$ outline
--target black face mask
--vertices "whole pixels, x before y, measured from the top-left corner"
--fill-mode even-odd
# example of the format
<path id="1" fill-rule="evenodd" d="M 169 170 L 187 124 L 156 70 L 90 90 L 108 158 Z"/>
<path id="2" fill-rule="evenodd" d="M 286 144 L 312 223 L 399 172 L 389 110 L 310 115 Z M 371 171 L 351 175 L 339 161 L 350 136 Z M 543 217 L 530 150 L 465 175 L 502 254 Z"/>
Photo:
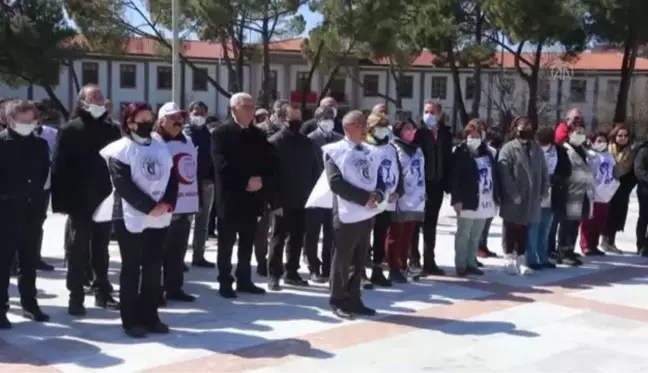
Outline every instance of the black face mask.
<path id="1" fill-rule="evenodd" d="M 133 132 L 138 136 L 144 138 L 150 138 L 152 130 L 153 130 L 154 124 L 153 122 L 140 122 L 142 123 L 137 123 L 137 129 Z"/>
<path id="2" fill-rule="evenodd" d="M 300 120 L 292 120 L 288 122 L 288 126 L 291 131 L 297 132 L 300 130 L 302 123 L 302 121 Z"/>
<path id="3" fill-rule="evenodd" d="M 521 139 L 525 140 L 529 140 L 533 138 L 534 132 L 533 134 L 533 130 L 528 129 L 524 129 L 522 130 L 518 130 L 518 135 Z"/>

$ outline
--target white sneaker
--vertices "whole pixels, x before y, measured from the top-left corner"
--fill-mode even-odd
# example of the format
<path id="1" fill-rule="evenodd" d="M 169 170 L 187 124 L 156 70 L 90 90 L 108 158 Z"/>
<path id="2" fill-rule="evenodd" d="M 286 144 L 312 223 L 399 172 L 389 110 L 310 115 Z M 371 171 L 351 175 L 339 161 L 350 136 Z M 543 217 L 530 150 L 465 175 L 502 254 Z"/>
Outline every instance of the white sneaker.
<path id="1" fill-rule="evenodd" d="M 526 257 L 523 255 L 521 255 L 516 257 L 516 267 L 519 274 L 519 275 L 524 276 L 528 276 L 533 275 L 534 271 L 526 265 Z"/>
<path id="2" fill-rule="evenodd" d="M 514 254 L 506 254 L 505 257 L 505 265 L 504 269 L 507 274 L 512 275 L 519 275 L 519 271 L 517 266 L 516 263 L 516 258 Z"/>
<path id="3" fill-rule="evenodd" d="M 622 254 L 624 253 L 615 246 L 616 245 L 611 244 L 605 239 L 603 239 L 600 246 L 601 250 L 602 250 L 607 253 L 618 254 Z"/>

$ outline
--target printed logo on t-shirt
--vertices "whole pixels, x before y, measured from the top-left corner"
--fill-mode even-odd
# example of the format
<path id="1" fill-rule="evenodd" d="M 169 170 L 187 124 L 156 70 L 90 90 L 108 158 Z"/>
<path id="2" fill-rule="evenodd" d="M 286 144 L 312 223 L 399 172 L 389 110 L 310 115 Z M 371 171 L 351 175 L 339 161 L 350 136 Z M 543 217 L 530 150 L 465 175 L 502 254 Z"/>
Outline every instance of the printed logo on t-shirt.
<path id="1" fill-rule="evenodd" d="M 391 172 L 392 162 L 390 159 L 382 159 L 379 170 L 379 174 L 383 181 L 387 189 L 390 189 L 394 187 L 396 183 L 396 176 Z"/>
<path id="2" fill-rule="evenodd" d="M 609 162 L 604 161 L 599 165 L 597 175 L 597 183 L 600 184 L 607 184 L 611 183 L 614 179 L 613 172 L 613 168 Z"/>
<path id="3" fill-rule="evenodd" d="M 196 178 L 196 173 L 197 165 L 192 155 L 188 153 L 181 152 L 173 156 L 173 162 L 176 169 L 177 178 L 179 183 L 186 185 L 193 184 Z"/>
<path id="4" fill-rule="evenodd" d="M 147 156 L 142 159 L 141 163 L 140 168 L 142 174 L 147 180 L 152 182 L 159 181 L 162 177 L 162 163 L 156 158 L 151 156 Z"/>
<path id="5" fill-rule="evenodd" d="M 416 177 L 416 182 L 418 187 L 420 187 L 424 186 L 425 176 L 422 169 L 422 163 L 420 159 L 414 159 L 411 163 L 411 168 L 410 172 L 412 172 Z"/>
<path id="6" fill-rule="evenodd" d="M 363 182 L 369 183 L 371 182 L 370 171 L 370 164 L 366 159 L 362 158 L 361 159 L 357 159 L 353 164 L 357 174 L 361 176 Z"/>

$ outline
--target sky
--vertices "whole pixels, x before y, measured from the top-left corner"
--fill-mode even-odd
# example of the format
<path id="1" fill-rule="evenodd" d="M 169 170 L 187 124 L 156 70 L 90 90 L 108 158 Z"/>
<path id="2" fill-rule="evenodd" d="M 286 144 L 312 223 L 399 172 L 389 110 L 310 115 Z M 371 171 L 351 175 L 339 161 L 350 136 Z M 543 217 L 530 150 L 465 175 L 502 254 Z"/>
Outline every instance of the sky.
<path id="1" fill-rule="evenodd" d="M 307 5 L 301 7 L 299 12 L 304 18 L 306 22 L 306 27 L 304 31 L 301 36 L 308 36 L 309 31 L 313 28 L 317 26 L 323 19 L 322 15 L 317 13 L 311 12 Z"/>

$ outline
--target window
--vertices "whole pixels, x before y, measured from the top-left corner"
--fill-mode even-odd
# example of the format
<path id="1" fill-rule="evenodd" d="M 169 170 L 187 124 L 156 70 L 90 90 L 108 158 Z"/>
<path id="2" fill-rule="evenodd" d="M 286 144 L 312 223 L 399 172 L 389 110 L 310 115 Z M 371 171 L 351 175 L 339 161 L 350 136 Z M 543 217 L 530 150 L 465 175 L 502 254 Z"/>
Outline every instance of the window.
<path id="1" fill-rule="evenodd" d="M 471 77 L 467 77 L 465 80 L 465 89 L 464 98 L 467 100 L 473 100 L 474 98 L 474 88 L 475 90 L 474 79 Z"/>
<path id="2" fill-rule="evenodd" d="M 275 70 L 271 70 L 268 78 L 270 90 L 275 92 L 278 90 L 277 71 Z"/>
<path id="3" fill-rule="evenodd" d="M 410 111 L 398 110 L 396 113 L 396 119 L 400 121 L 405 121 L 405 120 L 413 118 L 412 116 L 412 112 Z"/>
<path id="4" fill-rule="evenodd" d="M 193 68 L 193 79 L 192 85 L 193 87 L 193 91 L 208 91 L 208 80 L 207 82 L 208 70 L 205 68 Z"/>
<path id="5" fill-rule="evenodd" d="M 432 77 L 431 86 L 431 97 L 434 99 L 440 99 L 444 100 L 447 99 L 447 77 L 442 77 L 436 76 L 438 77 Z"/>
<path id="6" fill-rule="evenodd" d="M 398 86 L 398 90 L 401 98 L 413 98 L 413 89 L 414 91 L 413 77 L 411 76 L 402 76 L 400 79 Z"/>
<path id="7" fill-rule="evenodd" d="M 371 74 L 367 74 L 363 76 L 363 93 L 364 97 L 377 97 L 379 90 L 379 75 Z"/>
<path id="8" fill-rule="evenodd" d="M 616 79 L 611 79 L 607 81 L 607 83 L 605 97 L 608 102 L 615 102 L 617 98 L 620 85 L 620 80 Z"/>
<path id="9" fill-rule="evenodd" d="M 570 102 L 586 102 L 587 85 L 587 81 L 583 79 L 574 79 L 570 81 Z"/>
<path id="10" fill-rule="evenodd" d="M 98 63 L 94 62 L 82 62 L 82 85 L 95 84 L 99 84 L 99 70 Z"/>
<path id="11" fill-rule="evenodd" d="M 311 89 L 310 84 L 308 77 L 309 77 L 309 73 L 307 72 L 297 72 L 296 77 L 296 85 L 295 89 L 298 91 L 305 92 L 310 92 Z"/>
<path id="12" fill-rule="evenodd" d="M 269 82 L 268 81 L 269 88 L 269 94 L 268 96 L 271 101 L 277 100 L 279 96 L 278 92 L 277 71 L 272 69 L 268 78 Z M 260 105 L 264 95 L 263 86 L 262 86 L 257 98 Z"/>
<path id="13" fill-rule="evenodd" d="M 123 89 L 132 89 L 136 88 L 136 65 L 132 64 L 120 64 L 120 87 Z"/>
<path id="14" fill-rule="evenodd" d="M 172 68 L 169 66 L 157 66 L 157 88 L 160 90 L 168 90 L 172 89 Z"/>
<path id="15" fill-rule="evenodd" d="M 552 101 L 551 100 L 551 84 L 550 80 L 546 79 L 542 79 L 538 81 L 538 97 L 539 101 L 546 102 Z"/>
<path id="16" fill-rule="evenodd" d="M 346 75 L 339 74 L 331 78 L 329 86 L 329 95 L 339 102 L 346 102 Z"/>

